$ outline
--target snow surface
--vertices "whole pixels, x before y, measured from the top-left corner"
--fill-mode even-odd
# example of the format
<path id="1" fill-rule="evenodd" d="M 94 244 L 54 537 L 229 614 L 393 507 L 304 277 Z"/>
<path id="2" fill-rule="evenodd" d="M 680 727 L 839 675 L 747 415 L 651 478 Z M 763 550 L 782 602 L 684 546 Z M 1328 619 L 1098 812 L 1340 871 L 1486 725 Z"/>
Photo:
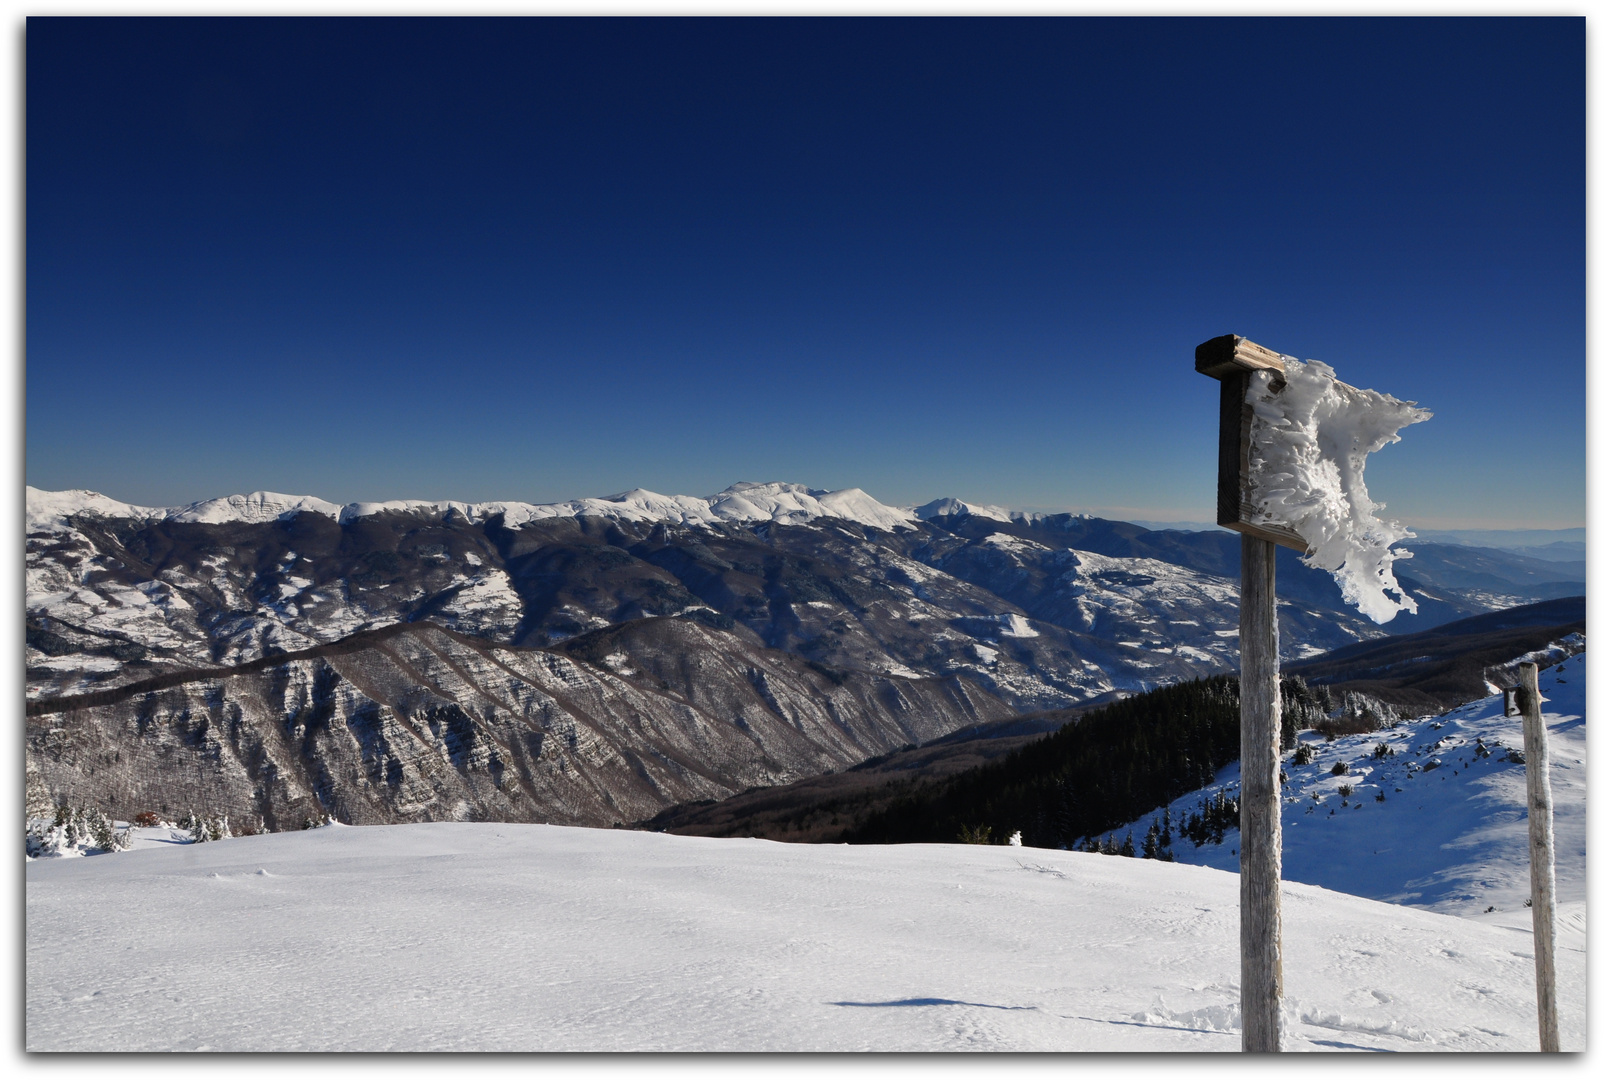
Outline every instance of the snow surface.
<path id="1" fill-rule="evenodd" d="M 1387 623 L 1401 610 L 1417 612 L 1417 604 L 1402 591 L 1391 570 L 1394 559 L 1410 557 L 1406 550 L 1391 551 L 1390 544 L 1413 535 L 1399 523 L 1380 519 L 1375 514 L 1385 506 L 1371 501 L 1363 478 L 1367 456 L 1399 438 L 1400 428 L 1431 418 L 1429 411 L 1372 390 L 1358 390 L 1338 381 L 1332 367 L 1315 360 L 1302 363 L 1287 356 L 1284 389 L 1273 390 L 1269 371 L 1256 371 L 1250 379 L 1248 401 L 1253 410 L 1250 474 L 1254 499 L 1253 520 L 1290 527 L 1309 544 L 1304 563 L 1331 572 L 1340 585 L 1344 600 L 1378 623 Z"/>
<path id="2" fill-rule="evenodd" d="M 27 865 L 26 1047 L 30 1050 L 1235 1050 L 1239 1048 L 1236 876 L 1206 867 L 996 845 L 814 846 L 531 825 L 440 823 L 282 833 Z M 1285 891 L 1287 1050 L 1532 1050 L 1537 1046 L 1530 937 L 1516 930 L 1289 883 Z M 1564 1048 L 1583 1048 L 1584 955 L 1568 943 L 1557 957 Z"/>

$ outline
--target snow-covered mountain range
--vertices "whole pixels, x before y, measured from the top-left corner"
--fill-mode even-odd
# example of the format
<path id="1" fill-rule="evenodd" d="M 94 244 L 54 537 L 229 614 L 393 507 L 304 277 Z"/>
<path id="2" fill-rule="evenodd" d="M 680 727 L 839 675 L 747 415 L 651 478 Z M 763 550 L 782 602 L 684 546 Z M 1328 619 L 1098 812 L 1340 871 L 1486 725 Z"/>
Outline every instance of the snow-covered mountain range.
<path id="1" fill-rule="evenodd" d="M 347 504 L 259 493 L 170 508 L 134 507 L 90 492 L 28 492 L 27 619 L 30 755 L 63 783 L 92 769 L 101 780 L 70 785 L 78 798 L 117 787 L 125 801 L 182 774 L 185 797 L 269 819 L 328 809 L 344 820 L 413 820 L 481 813 L 599 825 L 651 815 L 675 802 L 797 779 L 988 719 L 1079 704 L 1236 667 L 1236 539 L 1232 534 L 1164 532 L 1074 515 L 1031 516 L 944 499 L 912 510 L 885 506 L 855 488 L 831 493 L 792 484 L 739 484 L 709 499 L 637 493 L 558 504 L 409 502 Z M 1291 660 L 1383 633 L 1343 605 L 1331 579 L 1290 562 L 1281 571 L 1282 646 Z M 1433 603 L 1454 615 L 1486 609 L 1433 583 Z M 722 746 L 704 770 L 686 745 Z M 599 703 L 592 708 L 561 688 L 570 677 Z M 306 721 L 290 743 L 283 727 L 292 713 Z"/>

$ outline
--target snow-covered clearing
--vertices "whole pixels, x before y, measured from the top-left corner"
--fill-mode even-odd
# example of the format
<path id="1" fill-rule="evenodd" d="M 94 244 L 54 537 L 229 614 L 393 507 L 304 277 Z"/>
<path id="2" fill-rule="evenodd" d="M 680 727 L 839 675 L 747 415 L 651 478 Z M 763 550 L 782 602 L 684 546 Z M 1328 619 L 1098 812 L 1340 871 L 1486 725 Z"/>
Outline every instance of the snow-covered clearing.
<path id="1" fill-rule="evenodd" d="M 1071 852 L 961 845 L 819 846 L 495 823 L 437 823 L 261 835 L 199 845 L 158 845 L 107 857 L 40 860 L 27 865 L 26 1047 L 31 1050 L 1237 1050 L 1237 877 L 1217 869 Z M 1288 1050 L 1531 1050 L 1537 1045 L 1530 935 L 1516 930 L 1289 883 L 1285 899 Z M 1583 1044 L 1584 954 L 1567 943 L 1558 953 L 1562 1034 L 1567 1049 Z"/>

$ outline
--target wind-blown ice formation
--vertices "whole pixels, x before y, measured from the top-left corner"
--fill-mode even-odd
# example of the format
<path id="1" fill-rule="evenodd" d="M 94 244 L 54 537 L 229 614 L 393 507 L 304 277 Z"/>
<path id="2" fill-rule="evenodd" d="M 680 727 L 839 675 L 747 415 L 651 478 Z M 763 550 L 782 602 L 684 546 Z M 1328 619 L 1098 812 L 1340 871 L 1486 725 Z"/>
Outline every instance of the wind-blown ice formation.
<path id="1" fill-rule="evenodd" d="M 1395 559 L 1412 557 L 1410 552 L 1390 545 L 1415 535 L 1398 522 L 1376 517 L 1385 505 L 1371 501 L 1363 478 L 1367 455 L 1399 439 L 1400 428 L 1431 418 L 1430 411 L 1373 390 L 1357 390 L 1338 381 L 1331 367 L 1314 359 L 1304 363 L 1287 357 L 1284 389 L 1274 391 L 1270 372 L 1255 372 L 1247 396 L 1252 409 L 1250 475 L 1253 520 L 1290 527 L 1309 544 L 1304 563 L 1333 573 L 1345 600 L 1377 623 L 1387 623 L 1401 610 L 1417 612 L 1417 605 L 1400 587 L 1391 569 Z"/>

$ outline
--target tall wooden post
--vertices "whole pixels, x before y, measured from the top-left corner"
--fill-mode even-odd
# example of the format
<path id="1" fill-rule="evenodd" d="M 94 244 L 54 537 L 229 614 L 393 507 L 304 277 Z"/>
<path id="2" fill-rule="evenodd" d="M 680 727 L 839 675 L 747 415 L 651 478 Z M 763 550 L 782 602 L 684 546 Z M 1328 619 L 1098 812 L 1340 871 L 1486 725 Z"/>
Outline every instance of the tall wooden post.
<path id="1" fill-rule="evenodd" d="M 1282 1026 L 1281 872 L 1279 640 L 1275 608 L 1275 551 L 1277 544 L 1305 553 L 1307 544 L 1289 529 L 1252 521 L 1249 485 L 1251 410 L 1245 399 L 1250 375 L 1256 370 L 1268 370 L 1273 378 L 1285 373 L 1282 356 L 1233 334 L 1203 342 L 1196 350 L 1196 370 L 1221 381 L 1217 523 L 1242 533 L 1240 614 L 1241 704 L 1240 919 L 1242 1042 L 1244 1052 L 1275 1052 L 1281 1050 Z"/>
<path id="2" fill-rule="evenodd" d="M 1280 704 L 1278 658 L 1278 632 L 1275 608 L 1275 544 L 1246 534 L 1241 538 L 1242 556 L 1240 615 L 1241 776 L 1239 885 L 1243 1051 L 1248 1052 L 1280 1051 L 1282 973 L 1280 884 L 1282 847 L 1279 778 Z"/>
<path id="3" fill-rule="evenodd" d="M 1537 664 L 1523 662 L 1519 667 L 1519 689 L 1517 696 L 1522 715 L 1528 799 L 1531 890 L 1540 1051 L 1560 1052 L 1555 980 L 1555 881 L 1551 787 L 1545 724 L 1541 714 Z"/>

